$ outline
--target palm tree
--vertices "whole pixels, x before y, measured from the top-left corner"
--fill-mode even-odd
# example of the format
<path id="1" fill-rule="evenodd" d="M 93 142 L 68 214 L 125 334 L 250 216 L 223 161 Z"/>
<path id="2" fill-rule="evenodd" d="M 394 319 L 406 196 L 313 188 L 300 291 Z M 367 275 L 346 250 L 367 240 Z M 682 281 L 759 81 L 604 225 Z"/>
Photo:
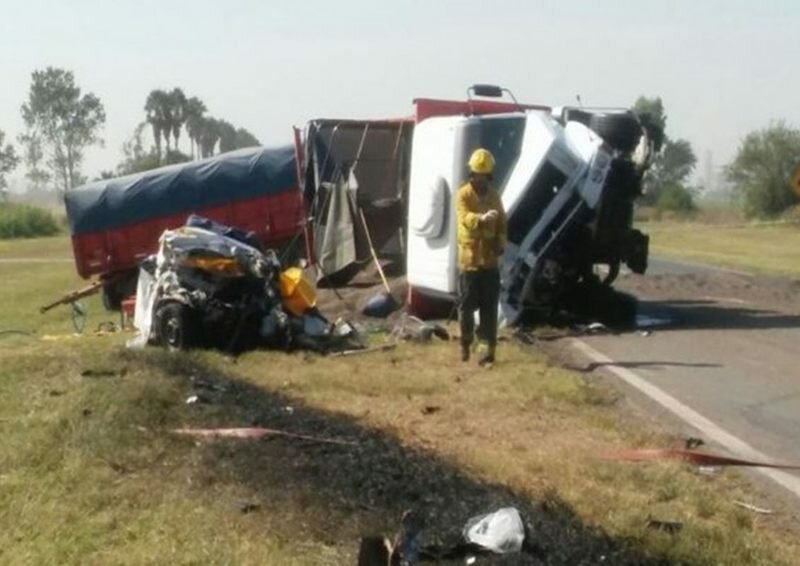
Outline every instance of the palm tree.
<path id="1" fill-rule="evenodd" d="M 244 128 L 239 128 L 236 132 L 236 140 L 235 144 L 237 148 L 243 148 L 257 146 L 261 145 L 258 139 L 250 132 Z"/>
<path id="2" fill-rule="evenodd" d="M 146 114 L 146 122 L 150 124 L 152 128 L 153 135 L 156 151 L 160 160 L 161 150 L 161 131 L 160 108 L 158 101 L 158 95 L 159 91 L 154 90 L 149 93 L 144 107 Z"/>
<path id="3" fill-rule="evenodd" d="M 206 118 L 201 118 L 200 127 L 200 135 L 199 139 L 202 158 L 213 156 L 216 145 L 220 138 L 220 124 L 218 120 L 210 117 Z"/>
<path id="4" fill-rule="evenodd" d="M 218 120 L 218 132 L 220 137 L 219 142 L 219 149 L 220 153 L 228 152 L 237 149 L 236 142 L 236 130 L 232 124 L 224 120 Z"/>
<path id="5" fill-rule="evenodd" d="M 182 89 L 176 87 L 169 93 L 171 113 L 171 120 L 170 129 L 175 142 L 175 150 L 179 150 L 179 140 L 181 129 L 186 121 L 186 109 L 187 99 Z"/>
<path id="6" fill-rule="evenodd" d="M 198 98 L 194 96 L 187 100 L 184 108 L 185 122 L 188 136 L 190 140 L 192 158 L 196 157 L 195 152 L 196 146 L 198 155 L 200 152 L 200 137 L 203 115 L 207 109 L 204 103 Z"/>
<path id="7" fill-rule="evenodd" d="M 171 125 L 169 114 L 169 108 L 170 98 L 169 94 L 160 89 L 155 89 L 149 93 L 145 104 L 146 120 L 151 126 L 157 155 L 160 161 L 162 153 L 162 135 L 166 143 L 168 153 L 170 149 L 169 137 Z"/>

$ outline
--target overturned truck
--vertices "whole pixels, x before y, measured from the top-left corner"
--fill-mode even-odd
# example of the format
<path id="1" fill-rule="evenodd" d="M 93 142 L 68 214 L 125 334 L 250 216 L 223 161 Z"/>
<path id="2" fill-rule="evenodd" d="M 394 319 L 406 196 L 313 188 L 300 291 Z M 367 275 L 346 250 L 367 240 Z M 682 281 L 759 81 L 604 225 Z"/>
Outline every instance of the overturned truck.
<path id="1" fill-rule="evenodd" d="M 494 179 L 508 215 L 508 244 L 503 257 L 501 306 L 508 323 L 521 322 L 527 315 L 548 314 L 560 309 L 592 313 L 593 308 L 615 296 L 609 290 L 623 263 L 637 274 L 647 269 L 648 237 L 632 227 L 634 201 L 642 193 L 642 179 L 654 150 L 646 130 L 632 111 L 618 109 L 555 108 L 473 99 L 462 102 L 416 99 L 414 117 L 384 121 L 316 120 L 308 125 L 301 155 L 304 173 L 302 183 L 315 234 L 312 259 L 321 267 L 320 278 L 345 279 L 369 258 L 365 251 L 364 232 L 375 231 L 379 257 L 405 260 L 409 288 L 408 305 L 417 314 L 433 316 L 450 312 L 457 292 L 457 261 L 455 193 L 467 179 L 466 163 L 473 150 L 482 146 L 493 153 L 497 161 Z M 502 89 L 478 85 L 472 90 L 480 95 L 499 95 Z M 614 314 L 618 318 L 632 316 L 631 308 Z M 620 302 L 613 307 L 620 311 L 633 304 Z M 600 278 L 597 266 L 605 266 L 605 274 Z"/>

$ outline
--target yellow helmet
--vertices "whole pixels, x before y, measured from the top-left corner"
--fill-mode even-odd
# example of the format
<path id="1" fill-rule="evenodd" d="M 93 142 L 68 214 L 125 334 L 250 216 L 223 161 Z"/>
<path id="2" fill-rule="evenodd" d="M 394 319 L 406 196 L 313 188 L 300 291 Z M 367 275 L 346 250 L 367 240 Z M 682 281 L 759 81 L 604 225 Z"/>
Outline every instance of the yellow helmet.
<path id="1" fill-rule="evenodd" d="M 469 169 L 471 173 L 480 174 L 490 174 L 493 172 L 495 165 L 495 160 L 491 152 L 483 148 L 479 148 L 474 151 L 471 156 L 468 163 Z"/>

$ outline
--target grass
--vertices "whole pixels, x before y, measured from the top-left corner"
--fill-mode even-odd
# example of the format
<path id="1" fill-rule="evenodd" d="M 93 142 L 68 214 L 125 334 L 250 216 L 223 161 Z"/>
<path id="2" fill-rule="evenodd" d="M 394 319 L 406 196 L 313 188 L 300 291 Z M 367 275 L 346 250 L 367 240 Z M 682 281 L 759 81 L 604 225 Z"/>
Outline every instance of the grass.
<path id="1" fill-rule="evenodd" d="M 51 236 L 57 234 L 60 230 L 56 217 L 48 210 L 34 206 L 14 203 L 0 203 L 0 238 L 28 238 L 44 236 Z"/>
<path id="2" fill-rule="evenodd" d="M 644 222 L 639 227 L 651 236 L 651 252 L 655 255 L 667 256 L 708 263 L 725 267 L 779 275 L 800 276 L 800 224 L 756 224 L 716 225 L 691 222 L 672 222 Z"/>
<path id="3" fill-rule="evenodd" d="M 347 358 L 322 358 L 307 353 L 251 352 L 234 360 L 214 351 L 171 355 L 156 349 L 132 352 L 124 349 L 125 334 L 73 337 L 66 307 L 40 316 L 35 307 L 65 289 L 81 286 L 70 264 L 0 264 L 0 330 L 23 329 L 33 336 L 0 334 L 0 525 L 0 564 L 108 564 L 354 564 L 359 536 L 373 531 L 392 533 L 405 509 L 419 505 L 432 509 L 430 530 L 458 530 L 469 516 L 509 502 L 521 508 L 533 523 L 532 537 L 550 563 L 571 564 L 581 558 L 607 556 L 607 563 L 791 564 L 799 548 L 774 518 L 751 515 L 730 503 L 737 498 L 759 503 L 758 494 L 732 471 L 710 479 L 678 464 L 633 465 L 603 462 L 595 456 L 604 449 L 672 444 L 678 441 L 650 428 L 630 414 L 616 392 L 551 364 L 543 354 L 504 341 L 501 345 L 502 362 L 489 372 L 456 363 L 456 348 L 449 344 L 404 344 L 392 351 Z M 274 438 L 256 442 L 196 443 L 167 433 L 171 427 L 256 424 L 358 442 L 353 448 Z M 67 239 L 19 242 L 23 257 L 64 257 L 69 251 Z M 677 536 L 646 529 L 648 517 L 685 523 Z M 96 299 L 89 300 L 89 329 L 107 319 Z M 199 389 L 209 402 L 187 406 L 185 398 Z M 252 514 L 240 511 L 241 501 L 261 504 Z M 81 376 L 88 369 L 110 372 L 106 377 Z"/>

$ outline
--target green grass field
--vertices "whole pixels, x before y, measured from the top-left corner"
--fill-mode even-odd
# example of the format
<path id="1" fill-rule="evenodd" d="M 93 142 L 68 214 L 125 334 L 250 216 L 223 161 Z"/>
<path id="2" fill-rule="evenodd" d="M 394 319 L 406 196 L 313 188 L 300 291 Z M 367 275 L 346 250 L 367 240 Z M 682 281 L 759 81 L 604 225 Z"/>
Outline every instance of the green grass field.
<path id="1" fill-rule="evenodd" d="M 680 258 L 731 268 L 765 273 L 800 277 L 800 224 L 744 224 L 732 226 L 673 221 L 669 222 L 647 222 L 640 224 L 641 229 L 651 236 L 651 254 Z"/>
<path id="2" fill-rule="evenodd" d="M 348 358 L 324 358 L 313 354 L 258 351 L 233 359 L 215 351 L 172 355 L 155 348 L 134 352 L 123 348 L 129 333 L 95 335 L 91 330 L 114 317 L 101 311 L 97 297 L 86 302 L 90 313 L 86 334 L 74 337 L 67 307 L 40 316 L 37 307 L 65 290 L 82 286 L 71 264 L 0 263 L 0 331 L 25 331 L 0 336 L 0 564 L 354 564 L 360 535 L 375 533 L 393 534 L 407 508 L 429 509 L 429 538 L 457 533 L 469 516 L 509 504 L 517 505 L 533 523 L 531 538 L 548 564 L 570 564 L 587 555 L 610 564 L 790 564 L 797 559 L 797 544 L 780 516 L 757 516 L 733 505 L 735 499 L 761 503 L 758 493 L 732 470 L 710 478 L 678 464 L 635 465 L 600 461 L 602 450 L 628 447 L 677 445 L 680 440 L 661 434 L 632 414 L 618 392 L 551 364 L 543 354 L 508 341 L 501 342 L 500 363 L 490 371 L 459 364 L 454 344 L 402 344 L 396 350 Z M 276 436 L 256 441 L 195 442 L 169 433 L 172 428 L 253 425 L 351 442 L 344 446 Z M 63 258 L 71 255 L 66 237 L 0 244 L 0 258 Z M 675 535 L 646 528 L 648 518 L 683 522 L 684 528 Z M 184 402 L 193 393 L 204 397 L 198 404 Z"/>

